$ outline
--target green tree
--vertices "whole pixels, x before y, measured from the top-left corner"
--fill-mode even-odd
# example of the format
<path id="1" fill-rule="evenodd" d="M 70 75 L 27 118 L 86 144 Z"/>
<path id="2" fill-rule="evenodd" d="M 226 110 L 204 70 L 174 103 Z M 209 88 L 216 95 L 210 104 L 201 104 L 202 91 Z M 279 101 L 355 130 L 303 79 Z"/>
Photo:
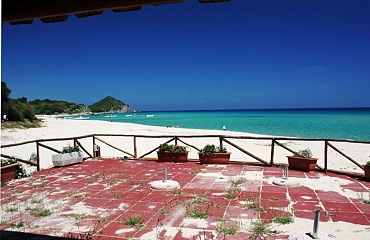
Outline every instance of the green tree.
<path id="1" fill-rule="evenodd" d="M 30 104 L 27 99 L 28 98 L 23 97 L 15 100 L 11 99 L 10 96 L 11 90 L 7 87 L 6 83 L 2 81 L 1 84 L 1 90 L 2 94 L 1 99 L 1 116 L 3 116 L 6 112 L 8 120 L 13 121 L 22 121 L 26 119 L 30 121 L 32 121 L 36 120 L 35 114 L 35 110 Z"/>
<path id="2" fill-rule="evenodd" d="M 1 116 L 3 116 L 7 111 L 8 106 L 9 102 L 9 96 L 11 92 L 11 90 L 7 87 L 6 83 L 2 81 L 1 84 Z"/>

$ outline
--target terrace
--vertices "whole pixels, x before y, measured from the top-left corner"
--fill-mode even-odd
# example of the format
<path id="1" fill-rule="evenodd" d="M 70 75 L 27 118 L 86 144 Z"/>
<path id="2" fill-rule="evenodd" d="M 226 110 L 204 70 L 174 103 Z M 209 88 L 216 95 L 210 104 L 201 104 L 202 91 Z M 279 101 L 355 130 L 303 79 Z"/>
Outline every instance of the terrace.
<path id="1" fill-rule="evenodd" d="M 66 167 L 45 169 L 34 173 L 32 177 L 16 180 L 1 188 L 1 237 L 16 239 L 30 239 L 36 236 L 40 239 L 76 238 L 81 239 L 241 239 L 256 238 L 260 235 L 273 239 L 288 239 L 292 233 L 311 233 L 316 210 L 320 210 L 320 232 L 334 235 L 339 239 L 343 239 L 343 235 L 363 240 L 369 231 L 370 219 L 369 191 L 370 183 L 362 179 L 334 173 L 289 171 L 289 180 L 299 182 L 298 186 L 281 186 L 273 184 L 273 180 L 284 177 L 285 169 L 276 167 L 240 164 L 218 165 L 202 165 L 196 162 L 176 163 L 161 163 L 154 161 L 142 160 L 92 159 L 79 164 Z M 164 179 L 164 166 L 168 169 L 167 179 L 177 181 L 180 185 L 180 189 L 172 190 L 155 190 L 150 187 L 150 182 Z M 252 228 L 257 224 L 265 228 L 261 233 Z"/>

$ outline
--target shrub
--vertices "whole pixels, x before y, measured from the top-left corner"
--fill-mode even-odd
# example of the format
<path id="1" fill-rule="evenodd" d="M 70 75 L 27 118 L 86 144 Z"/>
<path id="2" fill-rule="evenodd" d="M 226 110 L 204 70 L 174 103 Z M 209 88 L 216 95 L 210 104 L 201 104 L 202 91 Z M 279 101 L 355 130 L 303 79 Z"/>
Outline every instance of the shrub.
<path id="1" fill-rule="evenodd" d="M 312 154 L 311 150 L 308 148 L 304 150 L 301 150 L 297 153 L 293 155 L 297 156 L 301 156 L 307 158 L 312 158 L 313 155 Z"/>
<path id="2" fill-rule="evenodd" d="M 200 154 L 201 152 L 202 156 L 209 155 L 213 153 L 226 153 L 227 151 L 226 147 L 216 146 L 212 144 L 207 144 L 207 145 L 203 147 L 200 151 Z"/>
<path id="3" fill-rule="evenodd" d="M 79 152 L 80 150 L 78 145 L 71 147 L 73 146 L 68 145 L 67 147 L 63 147 L 62 151 L 61 152 L 62 154 L 66 153 Z"/>
<path id="4" fill-rule="evenodd" d="M 159 152 L 163 152 L 176 153 L 181 153 L 186 152 L 186 148 L 183 146 L 176 145 L 172 145 L 167 143 L 163 143 L 162 145 L 161 143 L 158 149 Z"/>
<path id="5" fill-rule="evenodd" d="M 16 174 L 15 178 L 18 179 L 28 177 L 29 175 L 25 169 L 24 168 L 22 164 L 18 163 L 18 165 L 16 169 Z M 1 166 L 5 166 L 13 164 L 18 162 L 14 159 L 1 159 Z"/>

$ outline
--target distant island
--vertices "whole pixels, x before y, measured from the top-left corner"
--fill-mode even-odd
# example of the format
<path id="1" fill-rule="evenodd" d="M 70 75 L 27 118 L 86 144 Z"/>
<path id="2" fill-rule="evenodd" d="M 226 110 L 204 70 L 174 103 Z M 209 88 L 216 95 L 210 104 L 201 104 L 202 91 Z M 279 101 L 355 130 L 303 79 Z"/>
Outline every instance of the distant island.
<path id="1" fill-rule="evenodd" d="M 134 110 L 127 104 L 110 96 L 109 96 L 91 105 L 87 106 L 83 104 L 78 104 L 70 102 L 57 100 L 48 100 L 50 99 L 41 100 L 37 99 L 29 102 L 31 106 L 33 106 L 37 115 L 67 114 L 80 114 L 99 113 L 116 112 L 114 113 L 127 112 L 137 112 Z"/>

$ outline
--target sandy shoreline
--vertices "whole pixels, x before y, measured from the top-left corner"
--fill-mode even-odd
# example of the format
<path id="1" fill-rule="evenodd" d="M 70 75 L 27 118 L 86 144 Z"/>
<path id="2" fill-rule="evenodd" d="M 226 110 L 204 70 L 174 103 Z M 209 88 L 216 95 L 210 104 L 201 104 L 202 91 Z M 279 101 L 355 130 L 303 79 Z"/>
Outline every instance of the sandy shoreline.
<path id="1" fill-rule="evenodd" d="M 115 134 L 159 136 L 217 135 L 236 136 L 271 137 L 273 136 L 219 130 L 208 130 L 177 128 L 170 128 L 127 123 L 87 120 L 59 119 L 52 116 L 42 116 L 45 127 L 29 129 L 7 129 L 1 131 L 1 139 L 2 145 L 42 139 L 61 138 L 69 138 L 93 134 Z M 271 140 L 237 140 L 233 139 L 232 141 L 257 156 L 268 161 L 270 160 L 270 150 Z M 360 163 L 363 164 L 370 160 L 370 148 L 368 144 L 339 143 L 335 143 L 335 146 Z M 349 171 L 361 173 L 362 170 L 345 158 L 333 150 L 328 150 L 328 167 L 332 169 Z M 285 141 L 285 145 L 297 151 L 309 147 L 315 157 L 319 158 L 318 164 L 323 167 L 324 151 L 324 142 L 301 142 Z M 29 144 L 18 147 L 6 148 L 2 149 L 3 154 L 19 157 L 23 159 L 29 159 L 32 153 L 36 151 L 35 144 Z M 138 157 L 155 148 L 161 143 L 170 139 L 168 138 L 141 138 L 137 140 L 138 149 Z M 121 137 L 100 137 L 101 139 L 130 153 L 133 153 L 133 142 L 132 137 L 123 138 Z M 206 144 L 211 143 L 218 145 L 219 143 L 217 138 L 187 138 L 183 141 L 200 148 Z M 103 143 L 99 142 L 97 143 L 101 148 L 102 157 L 123 157 L 125 154 L 110 147 Z M 238 161 L 257 162 L 257 161 L 238 150 L 225 144 L 232 153 L 231 160 Z M 41 169 L 52 167 L 51 156 L 53 152 L 46 149 L 40 149 L 41 165 Z M 286 156 L 292 154 L 280 147 L 275 147 L 274 163 L 287 163 Z M 73 141 L 61 141 L 57 142 L 49 142 L 46 144 L 56 149 L 62 149 L 62 146 L 73 145 Z M 83 140 L 82 138 L 81 142 L 88 150 L 92 149 L 92 144 L 91 140 Z M 197 153 L 195 149 L 190 149 L 189 158 L 197 158 Z M 147 157 L 157 157 L 155 152 Z"/>

